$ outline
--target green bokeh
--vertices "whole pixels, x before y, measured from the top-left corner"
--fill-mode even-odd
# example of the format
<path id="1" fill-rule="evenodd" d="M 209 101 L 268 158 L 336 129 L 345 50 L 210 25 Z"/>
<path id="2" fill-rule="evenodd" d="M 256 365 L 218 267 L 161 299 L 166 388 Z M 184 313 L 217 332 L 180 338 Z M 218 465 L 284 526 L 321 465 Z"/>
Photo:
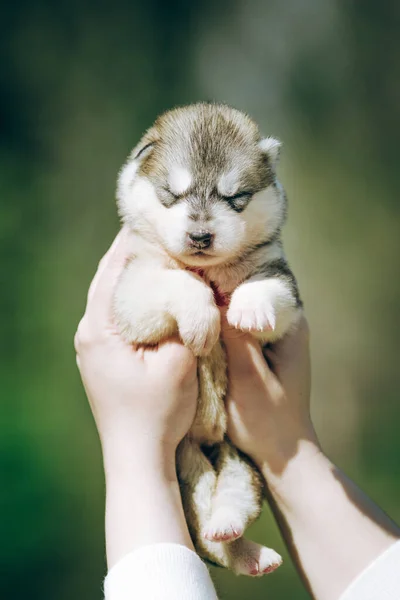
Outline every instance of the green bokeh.
<path id="1" fill-rule="evenodd" d="M 161 110 L 200 99 L 224 101 L 252 113 L 266 132 L 282 137 L 285 147 L 280 173 L 290 199 L 290 218 L 285 234 L 288 257 L 299 280 L 311 326 L 314 364 L 313 414 L 321 440 L 329 455 L 399 522 L 400 518 L 399 370 L 398 365 L 400 235 L 399 230 L 400 171 L 398 167 L 400 34 L 399 11 L 396 1 L 349 3 L 322 0 L 187 2 L 183 0 L 134 2 L 16 0 L 4 3 L 0 23 L 0 111 L 1 385 L 0 457 L 1 473 L 1 589 L 4 597 L 50 600 L 101 600 L 104 572 L 104 487 L 99 443 L 75 365 L 72 337 L 84 309 L 87 288 L 98 262 L 118 229 L 114 197 L 116 173 L 132 146 Z M 213 571 L 221 599 L 274 598 L 285 600 L 307 598 L 287 555 L 269 512 L 252 530 L 253 538 L 271 545 L 285 555 L 285 563 L 274 575 L 258 580 L 239 578 L 221 570 Z"/>

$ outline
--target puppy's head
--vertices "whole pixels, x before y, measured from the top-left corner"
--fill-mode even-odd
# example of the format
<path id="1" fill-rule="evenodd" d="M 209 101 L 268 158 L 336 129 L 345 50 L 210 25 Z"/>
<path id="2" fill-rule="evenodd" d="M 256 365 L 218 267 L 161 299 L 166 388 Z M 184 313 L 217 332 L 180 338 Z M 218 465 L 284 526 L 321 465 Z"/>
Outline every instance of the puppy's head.
<path id="1" fill-rule="evenodd" d="M 276 178 L 275 169 L 281 144 L 273 138 L 261 139 L 257 125 L 245 114 L 223 105 L 197 104 L 170 111 L 159 117 L 134 150 L 119 175 L 117 195 L 120 214 L 128 225 L 163 247 L 168 254 L 190 266 L 205 267 L 233 260 L 248 249 L 271 238 L 281 228 L 285 214 L 285 195 Z"/>

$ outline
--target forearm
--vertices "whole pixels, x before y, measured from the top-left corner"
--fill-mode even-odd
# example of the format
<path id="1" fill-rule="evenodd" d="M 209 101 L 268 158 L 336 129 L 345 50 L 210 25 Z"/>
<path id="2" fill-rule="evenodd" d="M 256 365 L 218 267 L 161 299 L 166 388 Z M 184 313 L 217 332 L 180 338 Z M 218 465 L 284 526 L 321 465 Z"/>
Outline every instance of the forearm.
<path id="1" fill-rule="evenodd" d="M 179 487 L 176 475 L 174 454 L 152 448 L 134 447 L 125 445 L 117 448 L 105 448 L 103 453 L 106 478 L 106 544 L 108 565 L 109 569 L 128 553 L 144 545 L 166 542 L 180 544 L 193 549 L 183 512 Z"/>
<path id="2" fill-rule="evenodd" d="M 338 469 L 323 454 L 315 441 L 302 441 L 298 443 L 294 455 L 287 457 L 286 466 L 282 470 L 272 469 L 270 460 L 260 466 L 267 482 L 273 508 L 292 555 L 305 581 L 314 597 L 319 600 L 337 600 L 347 587 L 362 571 L 400 536 L 400 529 Z"/>

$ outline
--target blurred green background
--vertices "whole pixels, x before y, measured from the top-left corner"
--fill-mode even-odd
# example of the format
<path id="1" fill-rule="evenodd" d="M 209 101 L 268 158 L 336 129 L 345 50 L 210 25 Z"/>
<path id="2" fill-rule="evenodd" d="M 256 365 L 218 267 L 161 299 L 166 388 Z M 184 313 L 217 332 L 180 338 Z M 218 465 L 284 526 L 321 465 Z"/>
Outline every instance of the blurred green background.
<path id="1" fill-rule="evenodd" d="M 87 288 L 99 260 L 118 229 L 114 197 L 116 173 L 131 148 L 161 110 L 202 99 L 224 101 L 250 113 L 266 133 L 282 138 L 285 148 L 279 171 L 291 203 L 286 235 L 287 254 L 300 283 L 312 330 L 314 378 L 313 414 L 322 443 L 330 456 L 396 519 L 400 521 L 399 346 L 400 244 L 399 226 L 400 6 L 396 0 L 352 2 L 325 0 L 185 1 L 83 0 L 16 0 L 3 3 L 0 21 L 0 131 L 1 359 L 0 363 L 2 408 L 0 425 L 2 597 L 38 600 L 101 600 L 105 562 L 103 521 L 104 486 L 99 442 L 74 361 L 73 334 L 84 309 Z M 221 599 L 307 599 L 268 511 L 252 533 L 280 551 L 286 559 L 281 569 L 260 581 L 237 577 L 223 571 L 213 571 Z"/>

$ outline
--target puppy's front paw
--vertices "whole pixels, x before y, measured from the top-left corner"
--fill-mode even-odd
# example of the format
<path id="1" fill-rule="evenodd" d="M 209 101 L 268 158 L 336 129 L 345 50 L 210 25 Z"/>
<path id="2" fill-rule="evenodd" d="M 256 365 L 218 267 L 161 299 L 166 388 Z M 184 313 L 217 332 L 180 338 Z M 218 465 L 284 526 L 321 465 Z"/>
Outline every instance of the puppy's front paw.
<path id="1" fill-rule="evenodd" d="M 184 344 L 192 349 L 196 356 L 207 355 L 212 349 L 219 338 L 220 330 L 220 313 L 214 302 L 212 291 L 204 287 L 203 293 L 198 294 L 198 289 L 195 299 L 189 293 L 183 298 L 176 315 L 180 335 Z"/>
<path id="2" fill-rule="evenodd" d="M 227 314 L 227 319 L 230 325 L 238 329 L 251 332 L 271 332 L 275 329 L 276 321 L 276 315 L 274 307 L 268 298 L 263 295 L 256 293 L 251 284 L 244 284 L 235 290 L 232 296 L 229 308 Z"/>

